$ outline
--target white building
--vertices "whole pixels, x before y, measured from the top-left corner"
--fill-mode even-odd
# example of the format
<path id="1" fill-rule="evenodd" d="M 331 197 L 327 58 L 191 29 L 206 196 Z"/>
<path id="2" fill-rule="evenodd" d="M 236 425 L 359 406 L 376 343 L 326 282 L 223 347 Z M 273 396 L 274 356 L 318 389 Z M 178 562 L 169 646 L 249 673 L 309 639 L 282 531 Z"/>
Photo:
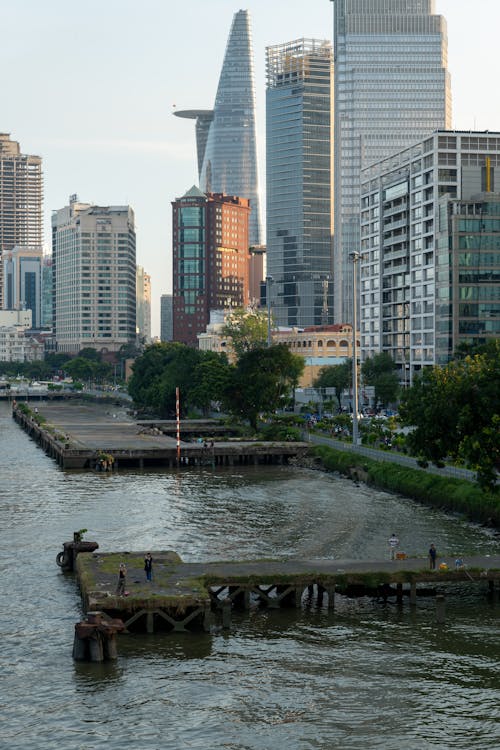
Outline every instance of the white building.
<path id="1" fill-rule="evenodd" d="M 31 310 L 0 310 L 0 361 L 11 362 L 22 362 L 40 360 L 44 358 L 44 345 L 35 339 L 26 335 L 26 331 L 30 329 L 32 325 L 32 317 Z"/>
<path id="2" fill-rule="evenodd" d="M 69 206 L 54 212 L 52 219 L 53 241 L 53 324 L 58 351 L 74 354 L 83 348 L 90 347 L 105 353 L 118 351 L 122 346 L 136 341 L 136 241 L 133 210 L 128 206 L 116 206 L 102 207 L 79 202 L 76 196 L 71 196 Z"/>

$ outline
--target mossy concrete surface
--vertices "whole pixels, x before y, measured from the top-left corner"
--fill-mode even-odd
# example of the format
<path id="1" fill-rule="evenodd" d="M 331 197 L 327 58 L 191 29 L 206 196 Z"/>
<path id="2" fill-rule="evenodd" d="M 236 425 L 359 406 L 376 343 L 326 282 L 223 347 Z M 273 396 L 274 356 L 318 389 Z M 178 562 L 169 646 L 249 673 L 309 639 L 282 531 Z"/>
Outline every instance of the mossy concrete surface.
<path id="1" fill-rule="evenodd" d="M 78 556 L 76 565 L 82 594 L 87 609 L 129 612 L 141 609 L 152 610 L 160 608 L 179 613 L 208 604 L 210 600 L 209 588 L 226 585 L 249 588 L 260 585 L 276 585 L 285 584 L 298 587 L 318 583 L 325 587 L 357 585 L 371 588 L 385 584 L 500 580 L 500 556 L 486 556 L 465 558 L 461 555 L 442 557 L 439 562 L 447 561 L 448 569 L 429 570 L 427 559 L 415 558 L 391 561 L 315 560 L 269 560 L 184 563 L 175 551 L 153 551 L 153 581 L 147 582 L 144 570 L 144 552 L 83 553 Z M 125 563 L 127 570 L 125 596 L 117 596 L 119 563 Z M 462 557 L 465 566 L 455 569 L 455 557 Z"/>

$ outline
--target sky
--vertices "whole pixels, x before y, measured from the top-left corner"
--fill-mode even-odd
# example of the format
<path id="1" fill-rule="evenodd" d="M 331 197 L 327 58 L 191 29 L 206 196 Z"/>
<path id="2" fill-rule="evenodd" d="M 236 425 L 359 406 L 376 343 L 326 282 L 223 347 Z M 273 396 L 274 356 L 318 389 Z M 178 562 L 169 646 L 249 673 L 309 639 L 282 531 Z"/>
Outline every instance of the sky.
<path id="1" fill-rule="evenodd" d="M 68 204 L 69 195 L 76 193 L 80 200 L 101 205 L 131 205 L 135 212 L 137 239 L 137 261 L 152 277 L 152 334 L 160 334 L 160 295 L 171 291 L 171 201 L 185 193 L 197 180 L 194 122 L 173 117 L 174 108 L 212 108 L 232 17 L 242 7 L 251 13 L 255 63 L 260 185 L 265 184 L 265 47 L 301 38 L 332 39 L 332 4 L 327 0 L 250 0 L 240 6 L 230 0 L 87 0 L 83 3 L 69 3 L 65 0 L 15 0 L 2 6 L 2 43 L 0 47 L 0 132 L 11 133 L 12 139 L 20 142 L 22 153 L 42 155 L 44 176 L 44 233 L 49 251 L 51 212 Z M 448 25 L 449 68 L 452 78 L 453 128 L 500 131 L 500 99 L 497 79 L 500 0 L 436 0 L 436 11 L 446 17 Z"/>

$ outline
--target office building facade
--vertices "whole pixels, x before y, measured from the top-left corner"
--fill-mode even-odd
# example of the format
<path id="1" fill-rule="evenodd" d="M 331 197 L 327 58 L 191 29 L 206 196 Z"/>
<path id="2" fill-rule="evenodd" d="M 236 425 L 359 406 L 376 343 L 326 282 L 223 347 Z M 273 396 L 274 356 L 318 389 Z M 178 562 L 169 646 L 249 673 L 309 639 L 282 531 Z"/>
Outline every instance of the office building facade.
<path id="1" fill-rule="evenodd" d="M 42 326 L 42 248 L 16 247 L 11 250 L 5 250 L 2 255 L 3 277 L 3 296 L 4 310 L 17 310 L 30 309 L 32 314 L 32 327 L 39 330 Z"/>
<path id="2" fill-rule="evenodd" d="M 177 116 L 196 120 L 197 155 L 200 187 L 203 192 L 220 193 L 239 196 L 250 201 L 251 210 L 249 238 L 250 245 L 258 245 L 262 243 L 255 118 L 255 84 L 251 28 L 249 12 L 241 9 L 234 16 L 227 45 L 213 110 L 180 110 L 173 113 Z"/>
<path id="3" fill-rule="evenodd" d="M 37 248 L 41 247 L 43 242 L 42 215 L 43 187 L 42 161 L 39 156 L 21 154 L 19 143 L 11 140 L 10 134 L 0 133 L 0 257 L 3 252 L 12 250 L 16 247 Z M 0 262 L 0 309 L 4 308 L 2 274 L 2 265 Z"/>
<path id="4" fill-rule="evenodd" d="M 161 342 L 169 342 L 173 340 L 173 295 L 169 294 L 162 294 L 160 300 L 160 326 L 161 324 L 160 335 Z"/>
<path id="5" fill-rule="evenodd" d="M 335 126 L 335 196 L 334 200 L 335 230 L 334 252 L 335 260 L 334 294 L 336 322 L 352 321 L 353 267 L 351 254 L 360 250 L 359 202 L 361 169 L 410 146 L 437 129 L 451 127 L 451 88 L 447 65 L 447 32 L 444 17 L 434 15 L 434 0 L 334 0 Z"/>
<path id="6" fill-rule="evenodd" d="M 273 281 L 268 285 L 276 324 L 286 326 L 308 326 L 332 323 L 333 318 L 332 279 L 333 203 L 333 65 L 331 44 L 326 41 L 302 39 L 267 48 L 266 133 L 267 274 Z"/>
<path id="7" fill-rule="evenodd" d="M 500 133 L 448 131 L 437 131 L 423 141 L 363 170 L 361 184 L 361 260 L 360 309 L 361 349 L 363 359 L 383 351 L 389 353 L 398 366 L 401 383 L 408 385 L 423 367 L 447 363 L 461 343 L 481 343 L 500 335 Z"/>
<path id="8" fill-rule="evenodd" d="M 194 186 L 185 195 L 172 203 L 173 211 L 173 340 L 197 347 L 198 342 L 197 335 L 205 330 L 210 318 L 210 310 L 246 307 L 249 302 L 249 228 L 250 208 L 248 199 L 220 194 L 204 193 Z"/>
<path id="9" fill-rule="evenodd" d="M 133 210 L 128 206 L 114 206 L 102 207 L 79 202 L 76 196 L 71 196 L 69 205 L 53 213 L 52 220 L 53 320 L 57 350 L 73 354 L 88 346 L 104 353 L 119 351 L 121 346 L 136 342 L 136 240 Z"/>

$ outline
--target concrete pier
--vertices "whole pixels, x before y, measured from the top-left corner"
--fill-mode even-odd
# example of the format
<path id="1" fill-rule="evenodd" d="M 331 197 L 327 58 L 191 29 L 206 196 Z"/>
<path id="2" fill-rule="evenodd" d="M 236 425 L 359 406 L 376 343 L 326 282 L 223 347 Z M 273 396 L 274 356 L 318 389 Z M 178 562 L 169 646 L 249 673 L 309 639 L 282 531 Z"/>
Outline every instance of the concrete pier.
<path id="1" fill-rule="evenodd" d="M 308 443 L 216 440 L 217 442 L 181 441 L 179 457 L 175 438 L 163 433 L 158 426 L 145 433 L 144 426 L 129 418 L 124 410 L 111 406 L 108 412 L 99 403 L 67 401 L 40 405 L 37 416 L 19 404 L 13 411 L 13 418 L 63 469 L 86 469 L 100 471 L 114 471 L 119 468 L 136 467 L 143 469 L 154 466 L 173 467 L 265 465 L 285 465 L 290 459 L 304 456 L 309 448 Z M 192 438 L 197 433 L 185 422 L 187 432 Z"/>
<path id="2" fill-rule="evenodd" d="M 402 608 L 406 597 L 413 608 L 416 604 L 421 583 L 421 594 L 436 594 L 436 621 L 441 624 L 445 618 L 445 602 L 440 587 L 449 582 L 483 586 L 487 595 L 495 581 L 500 581 L 500 556 L 466 558 L 463 569 L 451 567 L 430 572 L 425 558 L 388 561 L 306 560 L 184 563 L 174 551 L 153 552 L 153 582 L 146 582 L 143 569 L 144 552 L 79 553 L 76 566 L 85 609 L 89 611 L 101 611 L 109 618 L 120 618 L 128 630 L 142 632 L 186 632 L 199 629 L 210 631 L 215 613 L 224 629 L 230 629 L 232 609 L 298 607 L 313 602 L 334 612 L 336 597 L 340 595 L 369 596 L 385 600 L 392 597 Z M 127 568 L 126 594 L 122 597 L 115 594 L 119 564 L 125 561 Z"/>

